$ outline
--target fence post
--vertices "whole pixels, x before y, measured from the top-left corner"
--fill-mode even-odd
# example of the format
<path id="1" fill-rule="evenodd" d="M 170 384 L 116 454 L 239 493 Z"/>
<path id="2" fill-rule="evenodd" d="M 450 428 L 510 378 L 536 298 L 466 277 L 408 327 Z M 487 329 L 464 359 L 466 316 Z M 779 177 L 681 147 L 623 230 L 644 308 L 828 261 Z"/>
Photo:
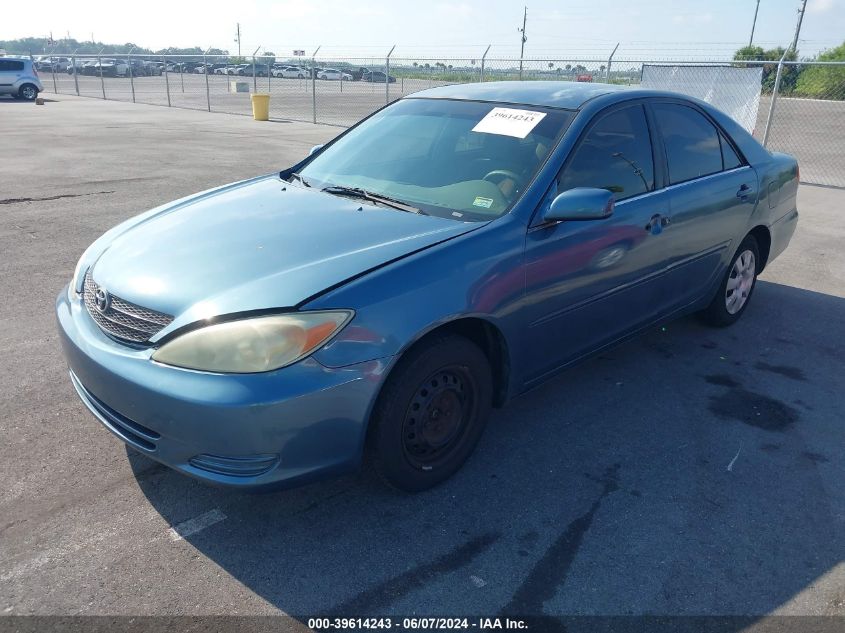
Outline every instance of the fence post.
<path id="1" fill-rule="evenodd" d="M 786 56 L 790 50 L 788 47 L 779 61 L 776 74 L 776 77 L 771 100 L 770 107 L 766 122 L 763 140 L 763 146 L 767 147 L 770 130 L 774 115 L 776 102 L 781 81 L 784 62 Z"/>
<path id="2" fill-rule="evenodd" d="M 54 89 L 54 93 L 58 94 L 55 72 L 55 67 L 56 63 L 51 53 L 50 61 L 52 78 Z M 55 46 L 54 49 L 55 51 Z"/>
<path id="3" fill-rule="evenodd" d="M 389 93 L 390 77 L 389 73 L 390 69 L 390 57 L 396 45 L 393 45 L 386 57 L 385 72 L 385 93 L 386 99 L 385 104 L 389 103 Z"/>
<path id="4" fill-rule="evenodd" d="M 167 101 L 168 107 L 171 107 L 171 98 L 169 84 L 169 77 L 167 67 L 167 63 L 166 58 L 162 54 L 162 61 L 164 65 L 164 72 L 166 84 Z"/>
<path id="5" fill-rule="evenodd" d="M 134 85 L 134 75 L 131 62 L 131 53 L 127 53 L 127 61 L 130 80 L 131 89 L 132 95 L 132 102 L 135 103 L 136 99 Z"/>
<path id="6" fill-rule="evenodd" d="M 179 70 L 181 86 L 181 90 L 184 95 L 184 62 L 180 62 L 179 65 Z"/>
<path id="7" fill-rule="evenodd" d="M 206 60 L 206 55 L 210 47 L 203 55 L 203 63 L 206 68 L 205 77 L 206 90 L 207 100 L 207 108 L 208 112 L 211 112 L 210 101 L 209 80 L 208 75 L 209 75 Z"/>
<path id="8" fill-rule="evenodd" d="M 97 58 L 98 62 L 97 65 L 98 65 L 101 82 L 102 95 L 104 100 L 106 99 L 106 94 L 105 90 L 103 72 L 101 56 L 98 54 Z M 115 73 L 116 75 L 116 70 Z"/>
<path id="9" fill-rule="evenodd" d="M 269 56 L 267 59 L 267 68 L 268 90 L 268 94 L 271 93 L 271 84 L 272 70 L 272 66 L 269 61 Z M 266 55 L 266 51 L 265 49 L 265 53 Z"/>
<path id="10" fill-rule="evenodd" d="M 605 78 L 605 82 L 609 84 L 609 79 L 612 60 L 619 45 L 619 43 L 617 43 L 610 55 L 607 62 Z"/>
<path id="11" fill-rule="evenodd" d="M 78 81 L 76 59 L 75 54 L 75 50 L 73 55 L 72 53 L 71 59 L 72 71 L 74 79 L 76 96 L 79 96 L 79 88 Z"/>
<path id="12" fill-rule="evenodd" d="M 486 57 L 491 47 L 489 44 L 481 58 L 480 73 L 480 82 L 484 82 L 484 73 L 485 67 Z"/>
<path id="13" fill-rule="evenodd" d="M 316 55 L 322 45 L 319 45 L 312 55 L 311 73 L 312 93 L 312 121 L 315 125 L 317 123 L 316 104 Z"/>

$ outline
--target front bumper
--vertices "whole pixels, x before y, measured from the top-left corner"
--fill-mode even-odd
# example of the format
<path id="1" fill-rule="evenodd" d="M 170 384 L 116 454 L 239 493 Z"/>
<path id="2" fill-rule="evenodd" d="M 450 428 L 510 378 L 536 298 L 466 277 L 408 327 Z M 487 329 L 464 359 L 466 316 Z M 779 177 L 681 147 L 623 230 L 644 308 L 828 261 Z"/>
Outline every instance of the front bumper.
<path id="1" fill-rule="evenodd" d="M 166 366 L 150 360 L 152 350 L 132 348 L 112 340 L 101 331 L 76 296 L 68 297 L 67 287 L 58 296 L 56 306 L 59 334 L 75 388 L 86 407 L 116 436 L 152 458 L 183 473 L 208 482 L 240 488 L 271 487 L 299 484 L 320 476 L 352 470 L 360 462 L 369 414 L 391 359 L 383 359 L 335 369 L 325 367 L 312 358 L 277 371 L 258 374 L 214 374 Z"/>

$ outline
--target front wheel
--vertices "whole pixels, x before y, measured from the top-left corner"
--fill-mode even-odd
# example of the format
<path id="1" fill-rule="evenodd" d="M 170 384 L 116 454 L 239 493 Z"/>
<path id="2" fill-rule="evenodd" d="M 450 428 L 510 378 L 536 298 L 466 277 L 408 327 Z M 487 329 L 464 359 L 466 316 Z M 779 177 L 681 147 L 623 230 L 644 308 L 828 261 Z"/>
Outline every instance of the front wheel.
<path id="1" fill-rule="evenodd" d="M 453 475 L 471 455 L 484 429 L 492 404 L 492 372 L 486 356 L 474 343 L 460 336 L 446 335 L 423 343 L 410 350 L 393 371 L 383 389 L 373 415 L 373 429 L 370 439 L 376 470 L 387 483 L 404 491 L 415 492 L 431 488 Z"/>
<path id="2" fill-rule="evenodd" d="M 708 307 L 700 313 L 702 318 L 708 324 L 719 327 L 724 327 L 735 323 L 740 317 L 748 305 L 755 286 L 760 261 L 759 248 L 756 240 L 752 235 L 748 235 L 742 242 L 736 252 L 715 296 Z"/>

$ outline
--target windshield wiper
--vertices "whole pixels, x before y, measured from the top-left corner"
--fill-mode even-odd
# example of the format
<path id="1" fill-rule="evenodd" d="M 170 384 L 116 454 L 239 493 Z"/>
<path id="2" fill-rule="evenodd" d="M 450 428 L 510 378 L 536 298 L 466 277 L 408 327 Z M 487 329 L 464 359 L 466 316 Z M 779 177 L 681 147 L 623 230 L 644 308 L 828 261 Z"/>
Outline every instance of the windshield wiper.
<path id="1" fill-rule="evenodd" d="M 424 211 L 397 199 L 385 196 L 368 191 L 361 188 L 336 185 L 330 185 L 320 190 L 331 194 L 341 195 L 363 199 L 388 206 L 395 209 L 418 214 L 427 215 Z"/>
<path id="2" fill-rule="evenodd" d="M 307 182 L 301 174 L 297 173 L 291 173 L 289 178 L 294 178 L 299 180 L 305 187 L 311 187 L 310 183 Z"/>

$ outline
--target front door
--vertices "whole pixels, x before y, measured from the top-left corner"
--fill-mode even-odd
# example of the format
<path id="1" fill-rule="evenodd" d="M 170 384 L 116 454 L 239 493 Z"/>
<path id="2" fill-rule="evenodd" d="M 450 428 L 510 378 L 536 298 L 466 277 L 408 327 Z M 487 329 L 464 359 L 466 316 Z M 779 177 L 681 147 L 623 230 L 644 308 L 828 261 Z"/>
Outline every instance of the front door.
<path id="1" fill-rule="evenodd" d="M 526 242 L 526 341 L 530 367 L 523 381 L 529 386 L 564 365 L 599 348 L 656 319 L 666 308 L 668 300 L 659 283 L 667 259 L 664 241 L 667 231 L 665 223 L 669 215 L 669 200 L 655 175 L 654 146 L 643 104 L 635 102 L 600 113 L 589 126 L 563 167 L 544 204 L 548 204 L 557 193 L 576 187 L 599 187 L 614 191 L 616 202 L 614 214 L 608 219 L 577 222 L 573 221 L 533 225 L 528 232 Z"/>

